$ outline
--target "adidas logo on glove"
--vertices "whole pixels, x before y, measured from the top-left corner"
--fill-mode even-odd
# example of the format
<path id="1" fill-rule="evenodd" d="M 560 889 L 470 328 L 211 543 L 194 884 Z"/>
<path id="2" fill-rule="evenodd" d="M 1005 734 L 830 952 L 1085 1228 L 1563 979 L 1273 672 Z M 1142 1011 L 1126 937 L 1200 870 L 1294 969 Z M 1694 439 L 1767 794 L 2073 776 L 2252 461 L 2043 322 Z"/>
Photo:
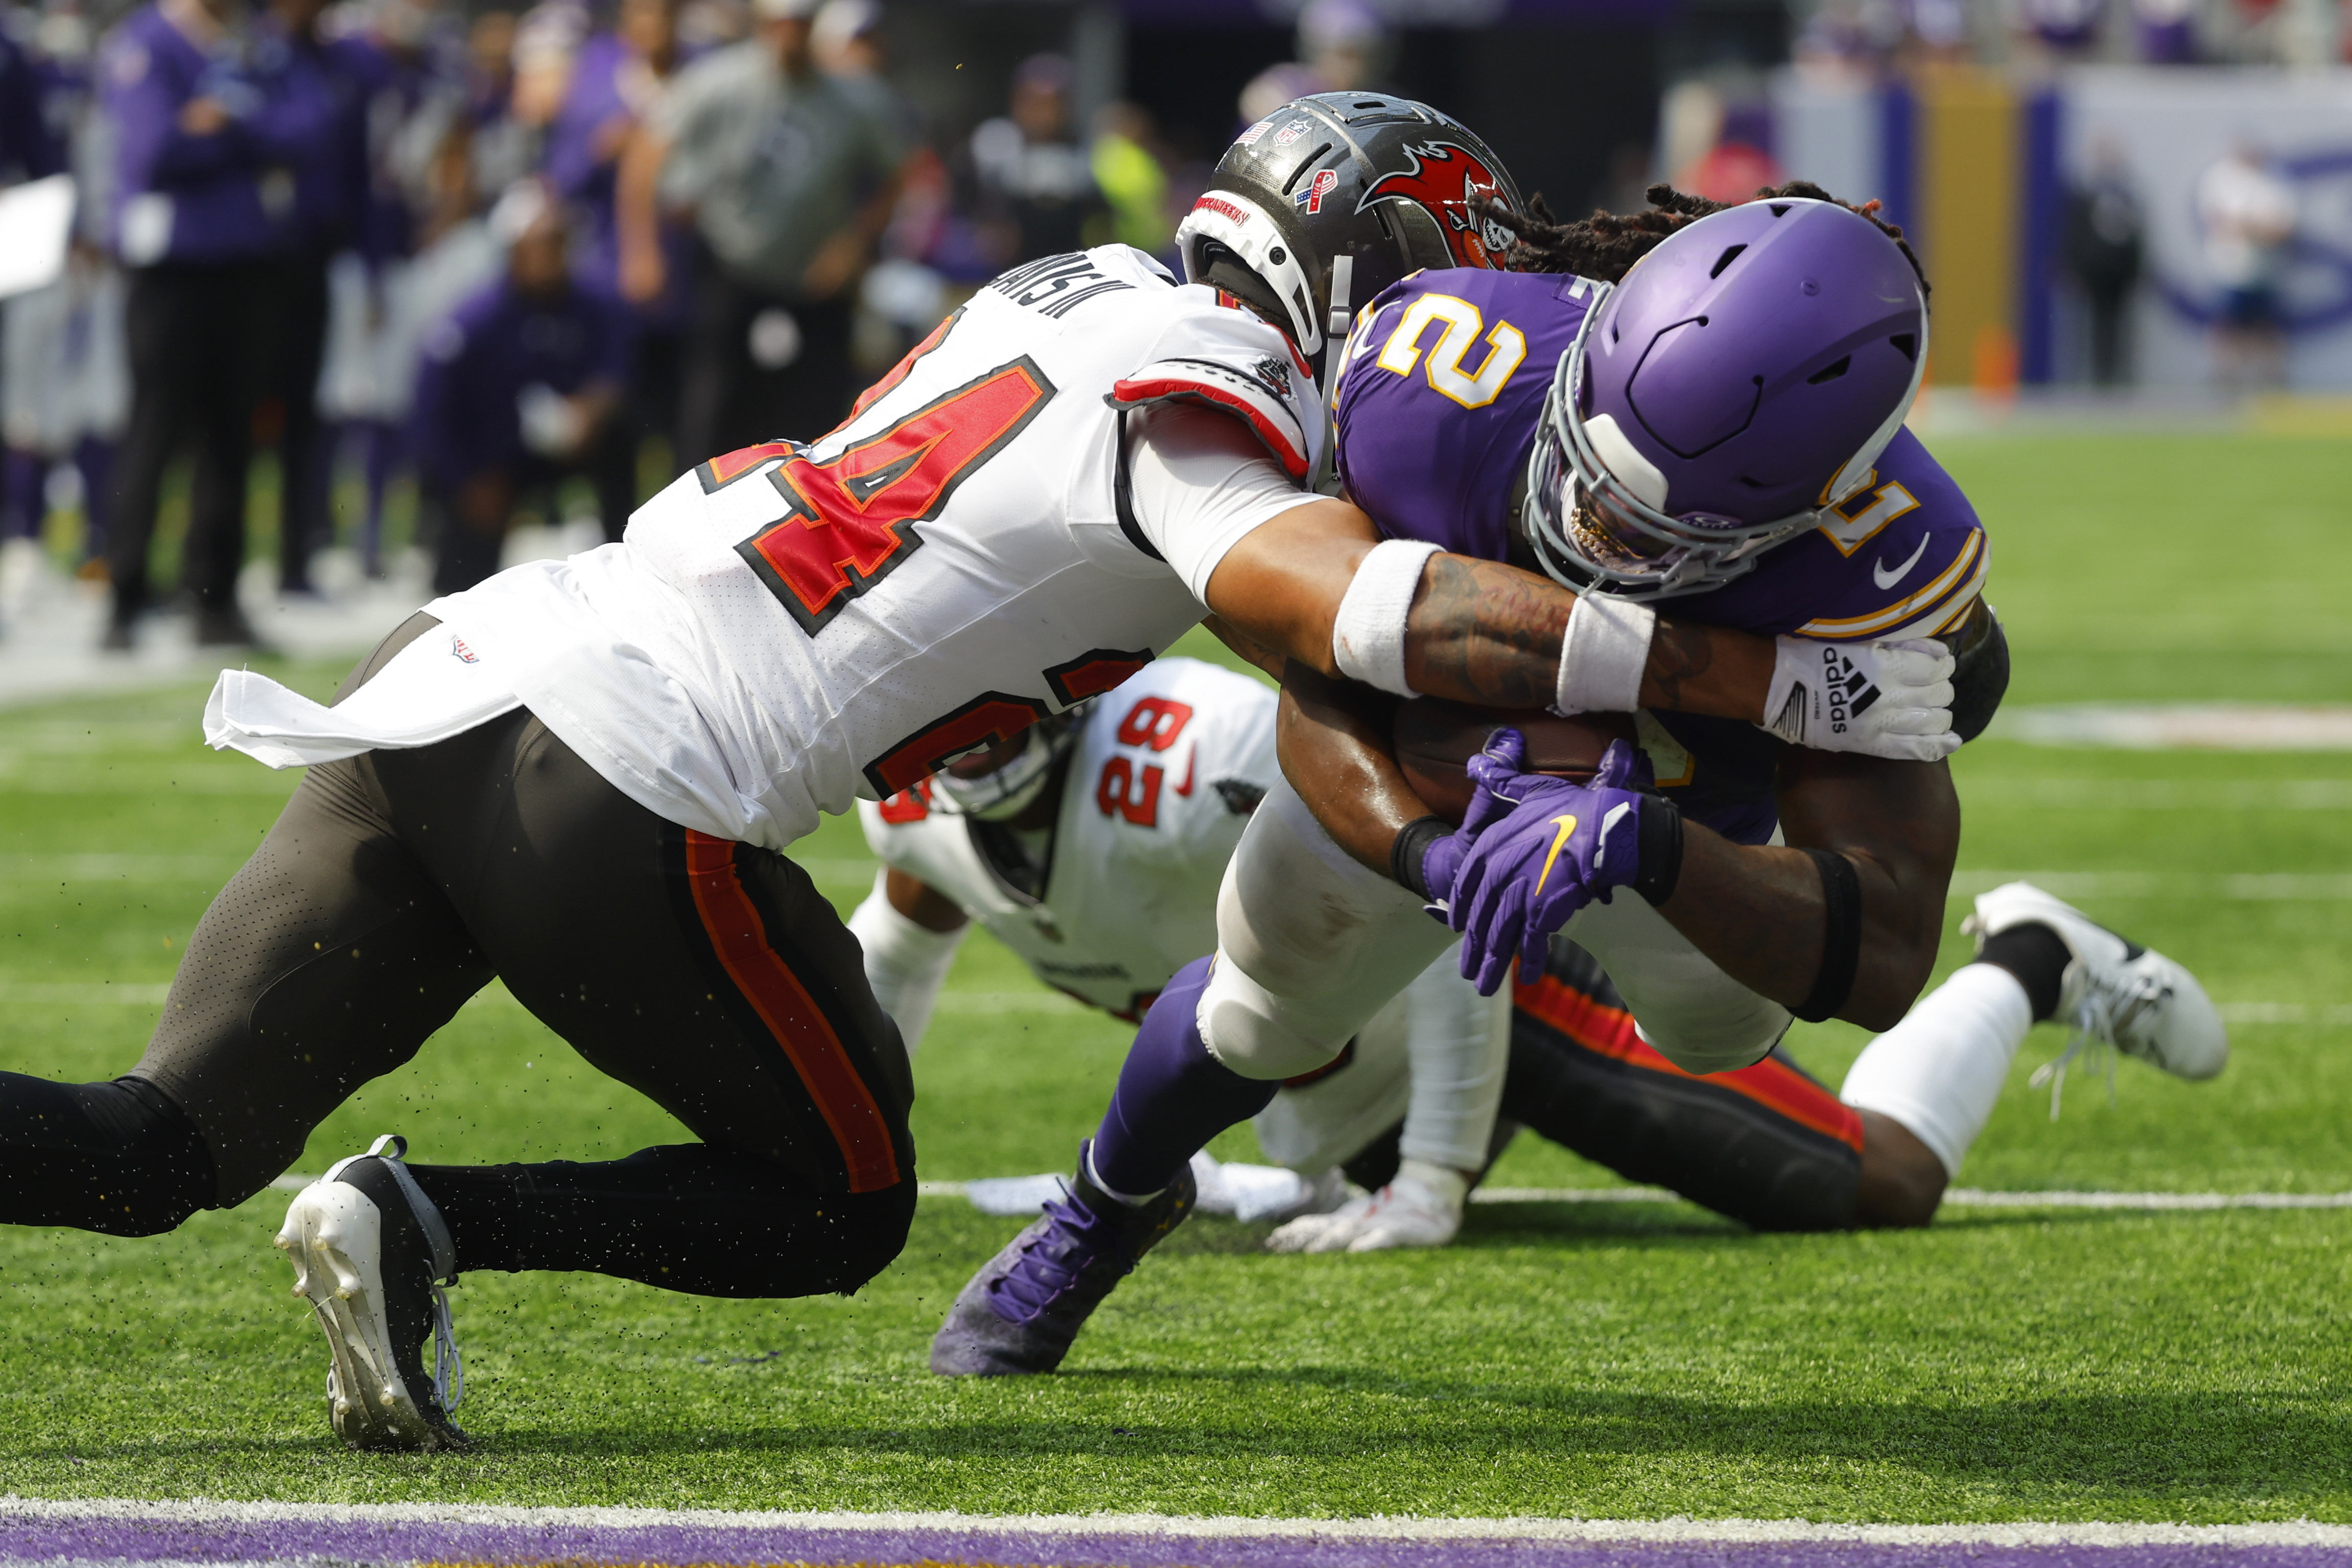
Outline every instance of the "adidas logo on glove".
<path id="1" fill-rule="evenodd" d="M 1762 727 L 1789 744 L 1927 762 L 1948 756 L 1959 741 L 1949 733 L 1954 662 L 1944 644 L 1926 638 L 1885 643 L 1832 643 L 1783 635 L 1778 638 L 1774 671 L 1763 712 L 1769 716 Z"/>
<path id="2" fill-rule="evenodd" d="M 1822 654 L 1830 729 L 1832 734 L 1845 734 L 1850 720 L 1861 716 L 1878 698 L 1880 694 L 1858 664 L 1834 645 L 1823 647 Z"/>

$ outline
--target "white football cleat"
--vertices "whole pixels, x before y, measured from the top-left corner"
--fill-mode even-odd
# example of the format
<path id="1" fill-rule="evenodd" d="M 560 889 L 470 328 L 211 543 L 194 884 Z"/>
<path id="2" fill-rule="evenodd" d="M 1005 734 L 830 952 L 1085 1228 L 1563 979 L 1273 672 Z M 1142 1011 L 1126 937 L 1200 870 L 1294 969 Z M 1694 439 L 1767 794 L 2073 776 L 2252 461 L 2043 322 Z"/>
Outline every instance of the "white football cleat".
<path id="1" fill-rule="evenodd" d="M 467 1437 L 448 1417 L 462 1397 L 462 1375 L 442 1282 L 455 1280 L 455 1257 L 446 1223 L 401 1163 L 404 1141 L 389 1135 L 378 1139 L 368 1154 L 341 1160 L 296 1196 L 275 1243 L 296 1267 L 295 1294 L 309 1300 L 331 1353 L 327 1388 L 331 1425 L 347 1445 L 355 1449 L 427 1451 L 467 1448 Z M 435 1369 L 430 1379 L 422 1371 L 421 1350 L 428 1335 L 435 1343 Z"/>
<path id="2" fill-rule="evenodd" d="M 2054 1120 L 2067 1065 L 2091 1047 L 2105 1047 L 2142 1060 L 2173 1075 L 2190 1080 L 2207 1080 L 2221 1072 L 2228 1061 L 2228 1033 L 2217 1009 L 2196 977 L 2178 963 L 2099 925 L 2077 909 L 2026 882 L 2003 884 L 1979 896 L 1961 930 L 1976 937 L 1979 952 L 1988 937 L 2021 925 L 2042 923 L 2056 934 L 2073 955 L 2062 978 L 2057 1020 L 2070 1024 L 2075 1032 L 2063 1055 L 2035 1071 L 2030 1082 L 2035 1087 L 2051 1082 Z M 2107 1063 L 2112 1093 L 2113 1055 Z"/>
<path id="3" fill-rule="evenodd" d="M 1299 1218 L 1279 1228 L 1266 1240 L 1268 1249 L 1282 1252 L 1366 1252 L 1400 1248 L 1435 1248 L 1449 1245 L 1458 1231 L 1462 1219 L 1460 1204 L 1451 1203 L 1410 1174 L 1401 1174 L 1380 1191 L 1356 1198 L 1330 1213 Z"/>

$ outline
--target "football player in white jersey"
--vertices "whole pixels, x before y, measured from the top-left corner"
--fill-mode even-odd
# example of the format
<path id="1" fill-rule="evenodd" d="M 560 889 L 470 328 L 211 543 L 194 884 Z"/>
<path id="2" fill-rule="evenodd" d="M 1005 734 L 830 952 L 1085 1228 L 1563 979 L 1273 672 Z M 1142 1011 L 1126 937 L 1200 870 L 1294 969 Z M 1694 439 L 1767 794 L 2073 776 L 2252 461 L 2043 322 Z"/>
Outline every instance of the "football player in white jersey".
<path id="1" fill-rule="evenodd" d="M 824 814 L 886 795 L 1123 680 L 1211 612 L 1251 643 L 1330 677 L 1376 670 L 1427 694 L 1497 708 L 1559 701 L 1605 664 L 1630 703 L 1752 722 L 1824 697 L 1819 664 L 1780 641 L 1661 620 L 1645 647 L 1598 646 L 1573 594 L 1509 565 L 1385 545 L 1361 511 L 1300 488 L 1326 444 L 1319 385 L 1333 317 L 1417 267 L 1461 261 L 1483 231 L 1472 198 L 1517 199 L 1475 137 L 1423 105 L 1354 93 L 1300 104 L 1251 133 L 1303 146 L 1299 211 L 1349 203 L 1360 219 L 1344 256 L 1297 256 L 1268 214 L 1225 202 L 1225 241 L 1193 248 L 1209 285 L 1181 286 L 1144 254 L 1118 246 L 1034 262 L 992 281 L 864 395 L 836 431 L 710 457 L 638 509 L 620 544 L 502 573 L 412 617 L 323 708 L 251 672 L 225 672 L 205 707 L 207 740 L 310 775 L 193 934 L 148 1051 L 123 1079 L 81 1086 L 0 1074 L 0 1221 L 148 1235 L 256 1194 L 299 1158 L 312 1128 L 358 1085 L 403 1063 L 493 976 L 592 1063 L 669 1109 L 700 1141 L 590 1164 L 409 1166 L 396 1140 L 341 1162 L 294 1200 L 278 1238 L 330 1343 L 330 1420 L 348 1443 L 385 1448 L 457 1446 L 455 1354 L 439 1286 L 466 1269 L 589 1270 L 709 1294 L 772 1296 L 854 1290 L 897 1255 L 916 1201 L 905 1051 L 866 984 L 856 944 L 784 852 Z M 1949 750 L 1949 661 L 1937 653 L 1844 644 L 1882 698 L 1825 746 L 1919 758 Z M 1181 1197 L 1105 1220 L 1121 1258 L 1148 1245 Z"/>
<path id="2" fill-rule="evenodd" d="M 1255 679 L 1187 658 L 1150 664 L 1110 695 L 1045 722 L 886 801 L 859 803 L 860 821 L 884 869 L 848 924 L 863 946 L 867 979 L 912 1053 L 923 1037 L 953 956 L 974 921 L 1010 947 L 1045 984 L 1135 1022 L 1174 973 L 1214 945 L 1216 892 L 1244 823 L 1276 781 L 1276 693 Z M 1480 997 L 1446 955 L 1368 1021 L 1333 1068 L 1289 1082 L 1254 1124 L 1263 1150 L 1331 1199 L 1345 1196 L 1338 1167 L 1380 1141 L 1391 1166 L 1374 1186 L 1391 1189 L 1348 1206 L 1345 1241 L 1359 1248 L 1444 1245 L 1458 1228 L 1465 1181 L 1486 1165 L 1507 1049 L 1508 998 Z"/>

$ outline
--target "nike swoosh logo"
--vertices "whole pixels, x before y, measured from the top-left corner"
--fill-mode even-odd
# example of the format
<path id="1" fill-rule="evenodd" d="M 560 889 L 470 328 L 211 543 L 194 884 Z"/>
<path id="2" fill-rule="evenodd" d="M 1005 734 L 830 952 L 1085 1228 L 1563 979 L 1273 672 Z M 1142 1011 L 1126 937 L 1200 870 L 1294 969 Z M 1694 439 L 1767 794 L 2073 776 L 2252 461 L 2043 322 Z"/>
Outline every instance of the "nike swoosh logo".
<path id="1" fill-rule="evenodd" d="M 1560 851 L 1576 828 L 1578 820 L 1574 815 L 1564 815 L 1552 820 L 1558 825 L 1555 838 L 1545 861 L 1534 892 L 1539 894 Z"/>
<path id="2" fill-rule="evenodd" d="M 1885 567 L 1883 555 L 1873 566 L 1873 576 L 1877 588 L 1882 591 L 1891 589 L 1906 576 L 1919 560 L 1928 541 L 1924 533 L 1911 555 L 1898 567 L 1890 571 Z"/>

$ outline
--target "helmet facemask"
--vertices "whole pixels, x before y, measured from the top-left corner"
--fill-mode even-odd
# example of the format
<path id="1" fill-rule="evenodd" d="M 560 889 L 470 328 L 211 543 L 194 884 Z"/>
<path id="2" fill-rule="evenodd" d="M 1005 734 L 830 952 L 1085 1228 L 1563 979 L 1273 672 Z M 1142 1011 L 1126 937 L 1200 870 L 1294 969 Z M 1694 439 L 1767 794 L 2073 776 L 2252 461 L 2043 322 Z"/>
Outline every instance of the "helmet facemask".
<path id="1" fill-rule="evenodd" d="M 1045 793 L 1058 765 L 1076 742 L 1081 716 L 1088 705 L 1082 705 L 1061 714 L 1052 715 L 1022 732 L 1023 745 L 1009 758 L 992 767 L 981 767 L 991 753 L 979 753 L 950 764 L 932 776 L 934 803 L 945 812 L 992 822 L 1011 821 L 1031 808 Z"/>
<path id="2" fill-rule="evenodd" d="M 1587 351 L 1614 287 L 1600 284 L 1570 351 L 1562 357 L 1546 400 L 1529 464 L 1522 528 L 1546 572 L 1570 588 L 1637 600 L 1663 599 L 1710 591 L 1749 572 L 1764 552 L 1821 525 L 1832 507 L 1867 482 L 1874 463 L 1896 433 L 1916 395 L 1920 375 L 1869 442 L 1843 465 L 1813 506 L 1774 519 L 1753 522 L 1706 511 L 1669 512 L 1666 478 L 1641 454 L 1611 415 L 1591 416 Z M 1917 363 L 1925 372 L 1924 318 Z"/>
<path id="3" fill-rule="evenodd" d="M 1181 225 L 1176 237 L 1188 281 L 1211 285 L 1234 296 L 1284 331 L 1321 383 L 1327 335 L 1318 286 L 1308 268 L 1315 258 L 1299 254 L 1300 246 L 1261 204 L 1236 192 L 1214 192 L 1202 199 Z M 1344 321 L 1335 329 L 1344 333 Z"/>

